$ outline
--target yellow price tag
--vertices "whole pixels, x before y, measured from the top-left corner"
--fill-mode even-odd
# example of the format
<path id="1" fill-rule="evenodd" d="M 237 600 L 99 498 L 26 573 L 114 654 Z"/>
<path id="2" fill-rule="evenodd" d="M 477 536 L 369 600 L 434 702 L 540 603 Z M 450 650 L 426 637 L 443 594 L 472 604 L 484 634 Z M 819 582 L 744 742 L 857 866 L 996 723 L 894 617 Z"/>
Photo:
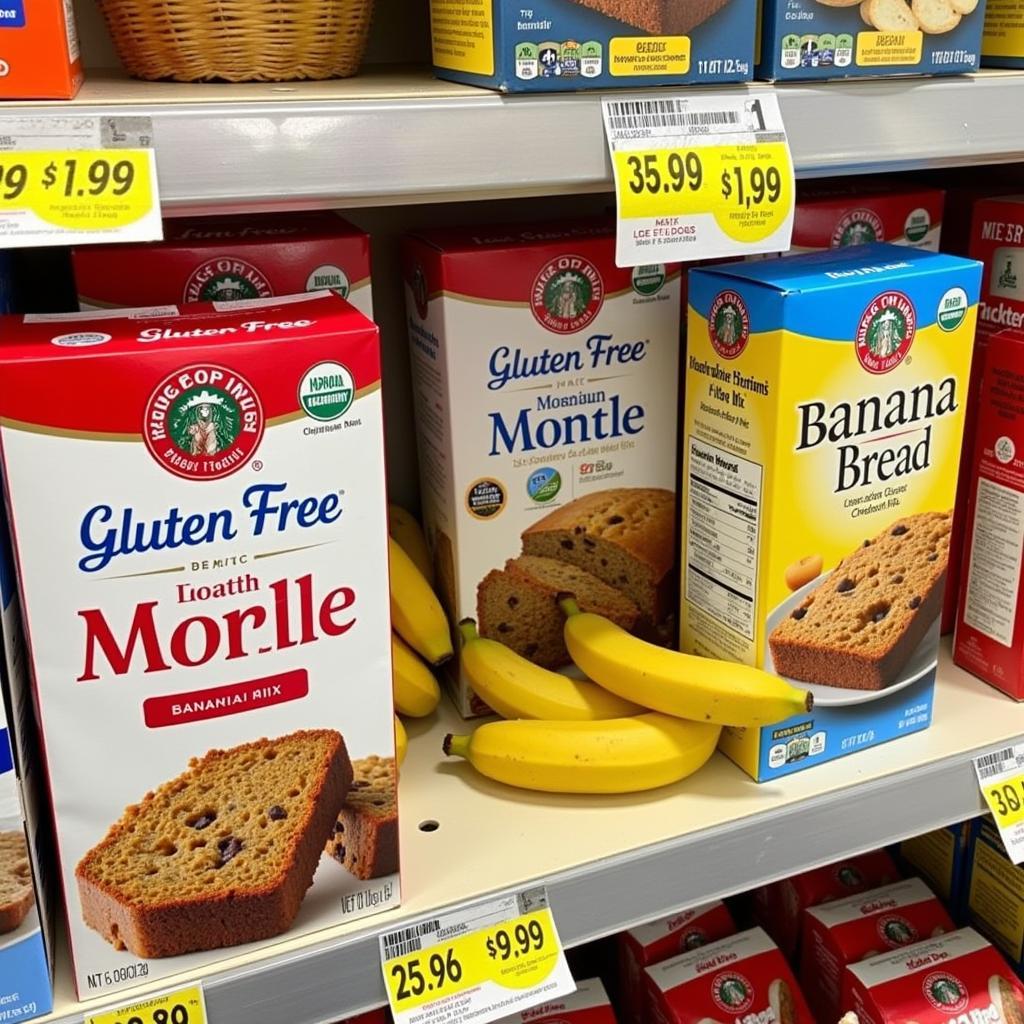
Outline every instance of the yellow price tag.
<path id="1" fill-rule="evenodd" d="M 117 1009 L 86 1016 L 83 1024 L 207 1024 L 204 994 L 201 985 L 191 985 L 125 1005 Z"/>
<path id="2" fill-rule="evenodd" d="M 999 828 L 1006 829 L 1024 823 L 1024 773 L 1019 773 L 1011 777 L 987 783 L 982 786 L 983 796 Z"/>
<path id="3" fill-rule="evenodd" d="M 758 243 L 774 234 L 791 214 L 794 200 L 792 164 L 788 146 L 784 142 L 728 143 L 684 148 L 662 148 L 614 152 L 620 218 L 676 218 L 696 214 L 711 214 L 724 235 L 739 243 Z"/>

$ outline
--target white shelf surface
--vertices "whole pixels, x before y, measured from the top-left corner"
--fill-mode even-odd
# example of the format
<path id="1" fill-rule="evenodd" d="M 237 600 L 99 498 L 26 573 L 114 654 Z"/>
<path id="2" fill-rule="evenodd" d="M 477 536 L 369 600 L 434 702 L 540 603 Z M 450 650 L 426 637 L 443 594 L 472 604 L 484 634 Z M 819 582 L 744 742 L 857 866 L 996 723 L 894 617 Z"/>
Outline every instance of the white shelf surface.
<path id="1" fill-rule="evenodd" d="M 133 82 L 116 73 L 93 73 L 73 103 L 4 103 L 4 113 L 57 117 L 68 114 L 144 114 L 154 118 L 160 183 L 165 207 L 169 212 L 395 204 L 443 198 L 491 198 L 603 191 L 611 188 L 611 173 L 601 121 L 600 92 L 505 97 L 491 91 L 434 80 L 427 69 L 377 66 L 354 78 L 324 83 L 204 85 Z M 1024 101 L 1024 72 L 987 72 L 972 76 L 864 80 L 777 86 L 759 84 L 670 90 L 691 96 L 725 91 L 778 94 L 799 175 L 818 176 L 1024 160 L 1024 121 L 1015 115 Z"/>
<path id="2" fill-rule="evenodd" d="M 647 794 L 607 797 L 553 797 L 509 789 L 476 775 L 468 763 L 441 755 L 444 733 L 469 729 L 446 705 L 433 719 L 410 724 L 410 752 L 400 780 L 404 904 L 399 910 L 318 935 L 279 943 L 258 956 L 225 961 L 202 973 L 211 1024 L 242 1024 L 255 1019 L 305 1024 L 334 1021 L 384 1001 L 378 954 L 378 934 L 386 928 L 529 883 L 546 883 L 562 940 L 571 946 L 715 897 L 740 892 L 759 884 L 976 815 L 983 809 L 971 757 L 1024 739 L 1024 709 L 952 666 L 947 652 L 941 665 L 935 724 L 927 731 L 760 787 L 720 755 L 691 780 Z M 57 1013 L 43 1020 L 80 1024 L 82 1015 L 170 984 L 139 988 L 126 995 L 80 1004 L 74 1001 L 66 964 L 60 964 Z M 437 831 L 420 831 L 420 822 L 437 821 Z"/>

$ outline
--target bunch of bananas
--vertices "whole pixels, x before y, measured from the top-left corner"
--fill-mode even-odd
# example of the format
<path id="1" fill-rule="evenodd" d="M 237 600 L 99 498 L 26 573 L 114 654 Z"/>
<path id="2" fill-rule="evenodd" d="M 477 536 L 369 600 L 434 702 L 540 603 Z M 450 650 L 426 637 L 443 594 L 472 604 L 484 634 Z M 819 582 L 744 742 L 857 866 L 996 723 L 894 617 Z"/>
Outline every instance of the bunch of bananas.
<path id="1" fill-rule="evenodd" d="M 811 709 L 812 697 L 775 676 L 752 667 L 673 652 L 637 638 L 602 616 L 581 611 L 573 597 L 566 595 L 559 601 L 565 616 L 565 644 L 576 666 L 590 678 L 582 681 L 536 666 L 500 643 L 480 637 L 472 620 L 462 622 L 461 666 L 476 692 L 507 720 L 480 725 L 470 736 L 448 735 L 444 742 L 444 753 L 464 757 L 482 774 L 513 786 L 558 793 L 623 793 L 655 788 L 684 779 L 702 767 L 714 752 L 722 726 L 756 727 L 777 722 Z"/>
<path id="2" fill-rule="evenodd" d="M 402 715 L 418 718 L 430 715 L 439 703 L 440 690 L 432 669 L 452 656 L 453 650 L 448 621 L 432 587 L 432 566 L 426 542 L 419 524 L 411 514 L 397 505 L 390 505 L 389 513 L 390 602 L 393 629 L 392 646 L 395 711 Z M 395 721 L 397 758 L 400 765 L 406 753 L 408 741 L 401 719 L 396 715 Z"/>

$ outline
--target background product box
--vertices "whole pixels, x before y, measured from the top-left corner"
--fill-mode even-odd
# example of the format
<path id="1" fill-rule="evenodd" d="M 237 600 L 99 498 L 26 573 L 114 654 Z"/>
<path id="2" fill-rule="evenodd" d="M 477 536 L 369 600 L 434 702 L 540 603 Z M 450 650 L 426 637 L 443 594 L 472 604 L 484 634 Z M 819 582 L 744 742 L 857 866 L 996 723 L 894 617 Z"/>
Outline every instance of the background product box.
<path id="1" fill-rule="evenodd" d="M 973 458 L 969 473 L 964 520 L 964 562 L 953 652 L 956 663 L 1016 699 L 1024 699 L 1024 607 L 1019 603 L 1024 535 L 1024 465 L 1017 455 L 1024 447 L 1024 332 L 1006 331 L 990 336 L 985 349 L 983 378 L 977 408 Z"/>
<path id="2" fill-rule="evenodd" d="M 218 301 L 252 300 L 332 289 L 372 319 L 369 236 L 329 210 L 253 216 L 247 215 L 200 218 L 170 218 L 164 222 L 164 239 L 159 242 L 77 247 L 71 255 L 81 310 Z"/>
<path id="3" fill-rule="evenodd" d="M 814 869 L 754 890 L 754 911 L 756 920 L 769 934 L 790 960 L 797 961 L 804 912 L 807 908 L 842 899 L 895 882 L 900 878 L 899 870 L 886 850 L 877 850 Z"/>
<path id="4" fill-rule="evenodd" d="M 997 951 L 974 930 L 966 928 L 933 940 L 920 943 L 872 958 L 847 968 L 844 978 L 842 1010 L 855 1012 L 860 1020 L 872 1024 L 901 1024 L 910 1020 L 922 1024 L 947 1024 L 951 1021 L 1018 1021 L 1024 1014 L 1024 990 Z"/>
<path id="5" fill-rule="evenodd" d="M 979 67 L 985 4 L 983 0 L 968 14 L 960 15 L 949 0 L 930 3 L 925 0 L 869 0 L 861 4 L 831 5 L 818 0 L 764 0 L 757 78 L 784 81 L 921 74 L 936 75 L 976 71 Z"/>
<path id="6" fill-rule="evenodd" d="M 672 439 L 677 415 L 680 294 L 677 264 L 618 269 L 614 262 L 614 228 L 601 222 L 438 231 L 407 240 L 403 257 L 424 523 L 433 554 L 438 592 L 454 626 L 465 617 L 476 619 L 481 633 L 552 669 L 571 664 L 563 642 L 564 617 L 555 600 L 559 591 L 573 590 L 582 608 L 611 615 L 621 626 L 670 644 L 675 630 L 676 451 Z M 455 701 L 464 716 L 486 711 L 458 674 L 458 658 L 449 663 Z"/>
<path id="7" fill-rule="evenodd" d="M 78 92 L 83 77 L 73 5 L 65 0 L 5 0 L 0 28 L 0 100 L 57 99 L 70 99 Z"/>
<path id="8" fill-rule="evenodd" d="M 894 847 L 897 860 L 905 874 L 919 874 L 944 902 L 957 922 L 962 924 L 965 908 L 969 870 L 969 850 L 971 825 L 969 821 L 952 825 L 902 841 Z"/>
<path id="9" fill-rule="evenodd" d="M 911 878 L 843 900 L 809 908 L 804 912 L 800 980 L 809 1004 L 819 1021 L 839 1020 L 842 976 L 847 965 L 954 930 L 954 923 L 944 907 L 923 881 Z"/>
<path id="10" fill-rule="evenodd" d="M 616 1024 L 616 1015 L 602 983 L 597 977 L 578 981 L 575 992 L 555 1000 L 546 1002 L 503 1018 L 499 1024 Z"/>
<path id="11" fill-rule="evenodd" d="M 513 92 L 558 91 L 614 87 L 638 89 L 649 86 L 747 81 L 752 76 L 756 14 L 755 0 L 698 0 L 692 3 L 661 0 L 639 5 L 620 0 L 539 0 L 527 11 L 514 0 L 474 0 L 468 5 L 457 0 L 430 0 L 434 72 L 438 77 Z"/>
<path id="12" fill-rule="evenodd" d="M 1018 973 L 1024 971 L 1024 867 L 1017 866 L 1010 860 L 993 821 L 987 816 L 973 820 L 971 832 L 969 889 L 967 903 L 967 922 L 992 941 L 1004 954 Z"/>
<path id="13" fill-rule="evenodd" d="M 1016 0 L 987 0 L 986 4 L 981 53 L 983 67 L 1024 68 L 1024 7 Z"/>
<path id="14" fill-rule="evenodd" d="M 682 912 L 621 932 L 618 937 L 619 993 L 620 1016 L 624 1024 L 642 1024 L 647 1020 L 646 1007 L 647 996 L 645 968 L 733 934 L 736 930 L 732 915 L 724 903 L 718 900 Z"/>
<path id="15" fill-rule="evenodd" d="M 299 935 L 398 905 L 397 845 L 375 832 L 349 792 L 353 780 L 373 775 L 382 801 L 394 801 L 394 744 L 388 603 L 386 518 L 377 327 L 343 300 L 326 292 L 318 297 L 225 308 L 202 304 L 177 315 L 144 310 L 100 318 L 11 317 L 0 326 L 0 441 L 49 786 L 53 801 L 70 942 L 79 995 L 99 995 L 187 971 L 285 935 Z M 322 851 L 340 820 L 367 868 L 348 870 Z M 83 732 L 90 736 L 88 757 L 81 756 Z M 42 390 L 61 400 L 39 404 Z"/>
<path id="16" fill-rule="evenodd" d="M 690 274 L 682 491 L 684 498 L 680 645 L 686 652 L 764 667 L 813 691 L 814 710 L 762 729 L 725 729 L 720 749 L 761 782 L 924 729 L 930 724 L 949 533 L 981 267 L 974 262 L 911 248 L 878 245 L 697 270 Z"/>
<path id="17" fill-rule="evenodd" d="M 815 1024 L 794 976 L 781 952 L 762 929 L 756 928 L 727 938 L 647 969 L 651 1020 L 657 1024 L 699 1024 L 706 1021 L 775 1021 L 790 1024 Z"/>

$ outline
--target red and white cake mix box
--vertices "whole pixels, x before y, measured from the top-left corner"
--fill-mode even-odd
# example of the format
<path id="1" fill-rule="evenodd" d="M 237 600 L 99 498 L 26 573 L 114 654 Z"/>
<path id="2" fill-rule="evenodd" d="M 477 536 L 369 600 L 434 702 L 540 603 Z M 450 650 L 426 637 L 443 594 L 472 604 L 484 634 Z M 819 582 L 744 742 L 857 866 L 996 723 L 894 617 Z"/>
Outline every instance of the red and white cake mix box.
<path id="1" fill-rule="evenodd" d="M 658 1024 L 816 1024 L 783 954 L 762 929 L 756 927 L 647 969 L 651 1019 Z"/>
<path id="2" fill-rule="evenodd" d="M 617 1024 L 616 1015 L 602 983 L 597 977 L 578 981 L 574 992 L 558 999 L 546 1002 L 518 1012 L 502 1019 L 498 1024 Z"/>
<path id="3" fill-rule="evenodd" d="M 1024 331 L 1004 331 L 989 337 L 976 417 L 974 449 L 967 476 L 964 516 L 964 556 L 954 649 L 955 662 L 1018 700 L 1024 699 L 1024 603 L 1020 602 L 1024 529 Z"/>
<path id="4" fill-rule="evenodd" d="M 804 913 L 800 978 L 804 993 L 819 1021 L 835 1021 L 839 1018 L 841 985 L 845 967 L 881 953 L 955 930 L 954 923 L 939 900 L 921 879 L 908 879 L 845 899 L 810 908 Z"/>
<path id="5" fill-rule="evenodd" d="M 846 968 L 842 998 L 843 1012 L 855 1012 L 861 1024 L 1022 1024 L 1024 1020 L 1024 989 L 998 951 L 974 930 L 966 928 L 941 937 L 877 956 Z"/>
<path id="6" fill-rule="evenodd" d="M 59 862 L 78 992 L 94 996 L 183 972 L 285 935 L 294 936 L 398 905 L 398 838 L 364 813 L 366 784 L 388 802 L 394 798 L 394 749 L 378 328 L 342 299 L 326 292 L 296 300 L 135 311 L 101 317 L 8 317 L 0 321 L 0 447 L 48 779 L 55 812 Z M 341 825 L 364 859 L 347 867 L 323 853 L 326 841 Z"/>
<path id="7" fill-rule="evenodd" d="M 760 888 L 754 892 L 754 913 L 759 924 L 764 927 L 787 956 L 793 959 L 798 951 L 804 911 L 808 908 L 864 892 L 897 881 L 901 876 L 891 856 L 884 850 L 877 850 L 812 870 Z"/>
<path id="8" fill-rule="evenodd" d="M 736 929 L 731 913 L 722 901 L 718 900 L 633 928 L 618 935 L 619 996 L 620 1014 L 625 1022 L 640 1024 L 645 1020 L 646 1004 L 646 979 L 644 968 L 664 961 L 735 933 Z"/>
<path id="9" fill-rule="evenodd" d="M 160 242 L 78 247 L 71 252 L 80 310 L 214 301 L 238 301 L 330 290 L 349 300 L 358 309 L 372 319 L 369 237 L 330 210 L 279 214 L 167 219 L 164 224 L 164 239 Z"/>

